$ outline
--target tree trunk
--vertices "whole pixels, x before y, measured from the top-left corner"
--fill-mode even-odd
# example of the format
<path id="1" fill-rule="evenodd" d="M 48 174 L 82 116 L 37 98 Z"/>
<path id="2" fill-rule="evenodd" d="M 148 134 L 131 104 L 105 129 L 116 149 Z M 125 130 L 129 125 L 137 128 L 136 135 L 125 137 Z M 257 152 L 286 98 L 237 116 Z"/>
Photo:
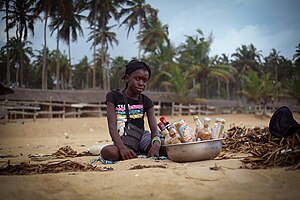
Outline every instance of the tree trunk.
<path id="1" fill-rule="evenodd" d="M 24 63 L 23 59 L 24 61 L 23 54 L 23 48 L 22 51 L 20 55 L 20 87 L 23 87 L 23 74 Z M 21 44 L 21 41 L 20 42 Z"/>
<path id="2" fill-rule="evenodd" d="M 86 84 L 85 88 L 87 89 L 89 86 L 89 71 L 86 71 Z"/>
<path id="3" fill-rule="evenodd" d="M 220 98 L 220 81 L 218 77 L 217 80 L 217 97 Z"/>
<path id="4" fill-rule="evenodd" d="M 101 58 L 102 70 L 103 86 L 103 90 L 107 90 L 107 76 L 106 69 L 105 54 L 106 54 L 104 50 L 103 43 L 102 46 L 103 49 Z"/>
<path id="5" fill-rule="evenodd" d="M 231 99 L 230 98 L 230 91 L 229 84 L 229 80 L 226 80 L 226 86 L 227 96 L 227 100 Z"/>
<path id="6" fill-rule="evenodd" d="M 97 3 L 95 3 L 95 13 L 93 21 L 94 25 L 93 23 L 93 38 L 94 42 L 93 47 L 93 66 L 94 64 L 93 69 L 93 88 L 96 88 L 96 84 L 97 86 L 96 81 L 96 26 L 97 10 Z"/>
<path id="7" fill-rule="evenodd" d="M 141 42 L 140 41 L 142 40 L 140 40 L 142 28 L 142 20 L 143 19 L 139 18 L 139 28 L 138 39 L 139 37 L 138 46 L 138 59 L 140 59 L 141 49 Z"/>
<path id="8" fill-rule="evenodd" d="M 56 57 L 56 90 L 59 90 L 60 88 L 60 58 L 59 45 L 59 41 L 58 30 L 57 32 L 57 42 Z"/>
<path id="9" fill-rule="evenodd" d="M 9 0 L 7 0 L 5 1 L 6 5 L 5 3 L 6 9 L 6 34 L 7 42 L 6 47 L 7 53 L 6 51 L 7 55 L 6 54 L 7 61 L 7 70 L 6 77 L 7 85 L 11 84 L 10 83 L 10 57 L 9 42 L 9 36 L 8 21 L 8 14 L 9 4 Z"/>
<path id="10" fill-rule="evenodd" d="M 47 89 L 46 85 L 47 79 L 46 75 L 47 55 L 46 49 L 47 47 L 46 31 L 48 15 L 49 14 L 45 13 L 45 17 L 44 30 L 44 41 L 43 56 L 42 73 L 42 89 L 45 90 Z"/>
<path id="11" fill-rule="evenodd" d="M 70 71 L 69 74 L 69 88 L 72 89 L 73 88 L 72 77 L 72 71 L 71 56 L 71 49 L 70 44 L 70 40 L 69 38 L 68 44 L 69 58 Z"/>
<path id="12" fill-rule="evenodd" d="M 95 35 L 95 26 L 94 28 L 93 32 L 94 31 L 93 35 L 94 39 L 93 52 L 93 65 L 94 63 L 93 70 L 93 88 L 96 88 L 96 50 Z"/>

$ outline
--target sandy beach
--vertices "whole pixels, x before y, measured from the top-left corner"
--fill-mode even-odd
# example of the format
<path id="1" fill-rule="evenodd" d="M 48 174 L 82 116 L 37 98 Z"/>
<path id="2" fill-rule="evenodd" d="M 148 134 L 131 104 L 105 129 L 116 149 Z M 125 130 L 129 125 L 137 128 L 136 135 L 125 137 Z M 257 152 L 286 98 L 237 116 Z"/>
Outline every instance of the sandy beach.
<path id="1" fill-rule="evenodd" d="M 12 199 L 274 199 L 300 199 L 300 170 L 287 170 L 283 168 L 273 168 L 253 170 L 240 168 L 243 163 L 238 159 L 232 159 L 212 160 L 183 163 L 178 163 L 168 160 L 155 160 L 151 158 L 139 158 L 130 160 L 121 161 L 111 165 L 105 165 L 98 161 L 93 164 L 103 168 L 111 168 L 111 170 L 96 172 L 72 172 L 26 175 L 0 175 L 0 199 Z M 38 119 L 34 122 L 0 124 L 0 142 L 1 166 L 5 165 L 9 159 L 12 164 L 24 162 L 31 163 L 46 163 L 52 160 L 39 162 L 31 160 L 28 155 L 39 154 L 51 154 L 57 151 L 60 147 L 69 146 L 78 152 L 84 152 L 92 145 L 112 143 L 108 133 L 107 120 L 103 118 L 97 118 Z M 270 118 L 265 116 L 259 116 L 243 114 L 218 115 L 226 120 L 225 129 L 229 129 L 232 125 L 249 127 L 262 126 L 268 126 Z M 83 163 L 87 163 L 98 156 L 84 156 L 67 159 Z M 193 127 L 195 126 L 191 116 L 174 117 L 166 116 L 169 121 L 173 121 L 183 118 Z M 210 170 L 215 165 L 220 166 L 219 170 Z M 296 114 L 295 118 L 299 121 L 300 117 Z M 200 116 L 201 121 L 205 116 Z M 212 115 L 212 119 L 218 116 Z"/>

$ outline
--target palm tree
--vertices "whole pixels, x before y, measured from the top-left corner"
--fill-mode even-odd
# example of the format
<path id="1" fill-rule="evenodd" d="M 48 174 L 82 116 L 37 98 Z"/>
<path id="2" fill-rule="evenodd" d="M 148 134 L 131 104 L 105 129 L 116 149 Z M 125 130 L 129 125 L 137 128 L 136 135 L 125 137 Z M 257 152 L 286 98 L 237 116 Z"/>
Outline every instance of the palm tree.
<path id="1" fill-rule="evenodd" d="M 202 85 L 204 86 L 204 96 L 208 97 L 207 96 L 207 91 L 208 79 L 207 79 L 210 69 L 209 62 L 209 58 L 210 46 L 212 42 L 212 35 L 211 33 L 207 40 L 204 38 L 203 33 L 200 29 L 196 30 L 199 35 L 193 36 L 186 36 L 186 40 L 185 43 L 181 44 L 178 48 L 177 50 L 179 54 L 178 61 L 183 66 L 185 70 L 189 71 L 190 76 L 193 80 L 193 85 L 195 88 L 196 84 L 196 80 L 197 81 Z"/>
<path id="2" fill-rule="evenodd" d="M 125 25 L 126 25 L 128 29 L 127 36 L 128 36 L 131 30 L 135 28 L 133 27 L 138 24 L 139 26 L 138 38 L 141 38 L 142 29 L 148 26 L 148 21 L 149 17 L 157 17 L 157 10 L 152 8 L 150 4 L 146 4 L 144 0 L 131 0 L 125 2 L 126 8 L 122 8 L 120 12 L 120 16 L 122 16 L 127 15 L 125 19 L 121 22 L 120 26 Z M 139 40 L 139 47 L 138 58 L 140 58 L 141 47 L 141 43 Z"/>
<path id="3" fill-rule="evenodd" d="M 279 84 L 274 84 L 272 80 L 270 78 L 271 73 L 265 73 L 259 72 L 259 74 L 255 73 L 253 70 L 249 70 L 241 77 L 245 80 L 244 84 L 245 84 L 243 89 L 239 92 L 248 99 L 248 100 L 253 102 L 255 106 L 255 113 L 256 111 L 256 104 L 259 103 L 260 111 L 263 104 L 264 106 L 263 114 L 266 114 L 266 107 L 267 103 L 271 101 L 273 99 L 275 90 L 278 85 Z"/>
<path id="4" fill-rule="evenodd" d="M 47 69 L 47 53 L 46 55 L 47 49 L 46 51 L 47 45 L 47 32 L 48 18 L 56 12 L 57 12 L 58 9 L 62 9 L 63 7 L 63 0 L 54 1 L 52 0 L 38 0 L 35 5 L 35 10 L 36 14 L 40 15 L 42 12 L 44 15 L 44 48 L 43 53 L 44 53 L 43 57 L 42 72 L 42 89 L 47 89 L 47 85 L 46 83 L 47 77 L 46 73 Z M 58 89 L 58 84 L 57 87 L 56 89 Z"/>
<path id="5" fill-rule="evenodd" d="M 66 15 L 64 17 L 62 20 L 62 25 L 59 31 L 59 34 L 62 39 L 66 42 L 68 46 L 69 62 L 69 63 L 72 69 L 71 58 L 71 40 L 72 38 L 72 42 L 77 41 L 78 36 L 77 33 L 78 30 L 79 35 L 83 36 L 84 35 L 80 22 L 80 21 L 85 17 L 79 13 L 83 11 L 75 4 L 72 4 L 72 0 L 70 0 L 65 2 L 69 3 L 72 9 L 71 8 L 72 11 Z M 72 88 L 72 73 L 70 73 L 69 84 L 70 84 L 69 87 Z"/>
<path id="6" fill-rule="evenodd" d="M 90 75 L 91 69 L 89 65 L 87 56 L 84 56 L 79 63 L 75 65 L 74 78 L 74 88 L 79 89 L 85 88 L 89 88 L 90 82 Z"/>
<path id="7" fill-rule="evenodd" d="M 220 98 L 221 82 L 222 81 L 226 83 L 227 95 L 227 100 L 229 97 L 229 86 L 228 86 L 230 81 L 234 81 L 235 77 L 236 73 L 237 75 L 237 70 L 228 63 L 227 62 L 223 63 L 222 59 L 217 56 L 215 56 L 211 58 L 207 69 L 201 69 L 200 71 L 200 75 L 202 73 L 201 71 L 203 71 L 205 73 L 207 73 L 207 79 L 212 80 L 212 82 L 210 85 L 215 82 L 217 83 L 217 97 Z M 215 89 L 211 89 L 212 92 Z"/>
<path id="8" fill-rule="evenodd" d="M 250 46 L 243 45 L 240 47 L 236 49 L 236 53 L 234 53 L 230 56 L 234 58 L 234 60 L 232 62 L 233 67 L 235 67 L 238 71 L 238 76 L 236 76 L 236 91 L 239 91 L 243 89 L 243 88 L 244 82 L 243 84 L 244 79 L 240 77 L 243 76 L 247 70 L 252 69 L 258 70 L 257 66 L 259 66 L 260 62 L 260 58 L 261 56 L 260 51 L 259 51 L 255 48 L 253 44 L 248 45 Z"/>
<path id="9" fill-rule="evenodd" d="M 299 93 L 300 89 L 300 70 L 298 69 L 294 74 L 293 78 L 291 80 L 287 85 L 288 92 L 289 96 L 290 96 L 297 100 L 298 104 L 300 104 L 300 91 Z"/>
<path id="10" fill-rule="evenodd" d="M 125 66 L 127 65 L 128 61 L 126 60 L 121 56 L 118 56 L 112 60 L 111 69 L 111 76 L 110 74 L 111 80 L 111 88 L 122 88 L 124 83 L 123 83 L 122 79 L 121 79 L 124 74 L 125 70 Z"/>
<path id="11" fill-rule="evenodd" d="M 162 25 L 159 19 L 155 16 L 156 17 L 150 17 L 148 26 L 144 27 L 139 36 L 138 37 L 138 38 L 140 42 L 140 47 L 146 52 L 154 52 L 159 46 L 165 42 L 166 42 L 168 46 L 170 44 L 168 36 L 168 26 L 166 25 Z"/>
<path id="12" fill-rule="evenodd" d="M 31 32 L 33 36 L 34 34 L 34 24 L 38 17 L 34 11 L 34 1 L 30 0 L 18 1 L 14 0 L 13 2 L 12 0 L 11 10 L 8 10 L 8 15 L 7 17 L 9 22 L 7 27 L 11 28 L 16 27 L 16 37 L 19 41 L 20 44 L 27 40 L 28 34 L 28 28 Z M 23 54 L 19 54 L 21 55 L 19 65 L 20 63 L 20 84 L 22 87 L 23 83 L 23 75 L 24 61 Z"/>
<path id="13" fill-rule="evenodd" d="M 296 65 L 296 66 L 300 68 L 300 42 L 296 47 L 296 52 L 293 56 L 293 59 Z"/>
<path id="14" fill-rule="evenodd" d="M 15 69 L 11 71 L 15 73 L 15 82 L 17 87 L 21 82 L 22 84 L 22 88 L 24 84 L 23 79 L 24 77 L 22 76 L 28 76 L 25 74 L 21 74 L 20 67 L 21 67 L 21 62 L 23 63 L 22 65 L 25 66 L 29 66 L 30 64 L 30 59 L 33 55 L 32 49 L 29 45 L 33 44 L 32 43 L 28 41 L 24 41 L 20 42 L 20 40 L 18 38 L 14 37 L 13 36 L 7 44 L 10 52 L 14 52 L 11 57 L 10 61 L 12 66 L 15 66 Z M 6 48 L 8 47 L 4 46 L 5 49 L 8 49 Z"/>
<path id="15" fill-rule="evenodd" d="M 114 32 L 112 32 L 109 30 L 115 26 L 108 26 L 106 27 L 98 27 L 96 30 L 96 32 L 95 36 L 93 35 L 90 36 L 87 41 L 91 41 L 93 38 L 95 44 L 101 44 L 101 54 L 100 52 L 101 57 L 102 75 L 103 84 L 103 88 L 104 90 L 108 90 L 109 89 L 108 85 L 108 75 L 107 77 L 108 70 L 107 72 L 108 60 L 109 60 L 107 52 L 109 45 L 113 47 L 113 44 L 117 44 L 118 46 L 118 41 L 116 38 L 116 33 Z"/>
<path id="16" fill-rule="evenodd" d="M 163 76 L 163 71 L 171 72 L 172 70 L 172 66 L 175 64 L 173 59 L 175 58 L 176 54 L 175 47 L 174 47 L 170 44 L 159 44 L 154 52 L 149 52 L 151 53 L 147 57 L 143 58 L 151 67 L 153 76 L 151 77 L 152 81 L 149 82 L 148 88 L 152 90 L 159 90 L 159 91 L 163 90 L 158 83 L 165 81 L 167 77 Z"/>
<path id="17" fill-rule="evenodd" d="M 9 21 L 8 17 L 10 8 L 10 1 L 8 0 L 3 0 L 5 1 L 1 1 L 0 4 L 1 12 L 4 11 L 2 8 L 5 7 L 5 18 L 4 16 L 2 19 L 5 19 L 6 25 L 5 32 L 6 30 L 6 40 L 7 44 L 6 55 L 6 83 L 9 84 L 10 82 L 11 77 L 10 76 L 10 52 L 8 47 L 10 46 L 8 45 L 9 39 Z"/>
<path id="18" fill-rule="evenodd" d="M 162 73 L 168 77 L 168 79 L 167 81 L 163 81 L 161 85 L 166 87 L 167 90 L 171 90 L 175 92 L 177 94 L 176 99 L 181 103 L 186 103 L 189 101 L 188 97 L 189 93 L 191 90 L 191 88 L 189 84 L 189 80 L 187 71 L 183 71 L 178 65 L 173 65 L 172 67 L 172 71 L 170 72 L 165 71 Z"/>
<path id="19" fill-rule="evenodd" d="M 96 83 L 96 47 L 99 42 L 97 44 L 96 40 L 100 41 L 99 40 L 99 33 L 98 35 L 98 39 L 96 39 L 97 35 L 97 31 L 101 30 L 102 33 L 107 32 L 113 26 L 108 26 L 109 22 L 109 21 L 112 17 L 117 20 L 119 16 L 118 9 L 120 5 L 123 1 L 121 0 L 88 0 L 86 3 L 86 9 L 90 10 L 90 11 L 87 18 L 89 23 L 92 28 L 92 32 L 89 34 L 93 36 L 91 36 L 88 41 L 92 38 L 94 41 L 92 45 L 93 47 L 93 62 L 94 66 L 93 75 L 93 87 L 95 88 L 97 84 Z M 105 88 L 107 84 L 106 77 L 104 77 L 103 81 L 105 82 L 103 86 Z M 103 45 L 101 48 L 106 51 L 107 49 L 105 50 L 105 45 L 106 41 L 100 44 Z M 103 71 L 102 74 L 105 75 L 106 73 L 106 68 L 102 67 Z M 106 34 L 102 34 L 102 37 L 105 38 L 104 35 Z M 103 62 L 104 65 L 107 62 Z M 109 33 L 112 34 L 112 32 Z"/>

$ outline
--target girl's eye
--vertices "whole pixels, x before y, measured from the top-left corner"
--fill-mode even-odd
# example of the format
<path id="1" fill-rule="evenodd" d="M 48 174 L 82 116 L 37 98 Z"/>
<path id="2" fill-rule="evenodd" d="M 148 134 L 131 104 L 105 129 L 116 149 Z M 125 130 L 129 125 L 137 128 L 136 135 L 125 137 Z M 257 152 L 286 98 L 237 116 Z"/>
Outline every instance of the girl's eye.
<path id="1" fill-rule="evenodd" d="M 138 81 L 141 79 L 138 77 L 134 77 L 135 80 Z"/>

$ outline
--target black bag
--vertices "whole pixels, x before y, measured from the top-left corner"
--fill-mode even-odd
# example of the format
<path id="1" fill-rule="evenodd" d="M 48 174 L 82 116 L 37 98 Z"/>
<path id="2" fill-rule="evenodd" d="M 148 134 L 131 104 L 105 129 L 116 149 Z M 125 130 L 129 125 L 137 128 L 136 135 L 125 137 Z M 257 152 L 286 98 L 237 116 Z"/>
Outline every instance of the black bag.
<path id="1" fill-rule="evenodd" d="M 125 105 L 126 111 L 127 121 L 125 124 L 124 130 L 124 134 L 121 138 L 124 144 L 136 152 L 139 152 L 139 147 L 142 137 L 144 133 L 144 130 L 139 128 L 131 123 L 131 118 L 130 120 L 128 105 L 127 98 L 125 94 L 123 94 Z"/>
<path id="2" fill-rule="evenodd" d="M 141 141 L 142 137 L 144 133 L 144 130 L 141 129 L 130 123 L 128 123 L 128 126 L 124 128 L 124 134 L 121 138 L 124 144 L 136 152 L 139 152 L 139 145 Z"/>
<path id="3" fill-rule="evenodd" d="M 294 134 L 300 131 L 300 125 L 294 118 L 292 113 L 289 109 L 288 107 L 284 106 L 275 111 L 271 118 L 270 122 L 269 123 L 269 129 L 271 134 L 276 137 L 285 137 L 285 138 Z"/>

